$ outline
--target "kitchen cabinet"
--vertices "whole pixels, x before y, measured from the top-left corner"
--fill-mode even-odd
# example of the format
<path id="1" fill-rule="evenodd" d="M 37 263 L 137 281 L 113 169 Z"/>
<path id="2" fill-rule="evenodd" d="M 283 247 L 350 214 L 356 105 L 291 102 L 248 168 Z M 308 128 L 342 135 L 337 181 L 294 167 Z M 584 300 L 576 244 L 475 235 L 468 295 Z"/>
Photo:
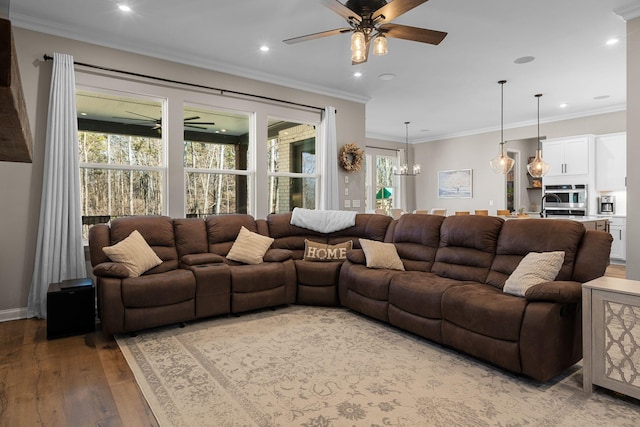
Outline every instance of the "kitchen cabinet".
<path id="1" fill-rule="evenodd" d="M 591 148 L 590 146 L 593 142 L 592 137 L 588 135 L 562 139 L 542 141 L 543 147 L 543 158 L 550 166 L 549 172 L 544 177 L 559 177 L 581 175 L 588 175 L 590 171 L 589 165 Z"/>
<path id="2" fill-rule="evenodd" d="M 609 224 L 609 229 L 613 239 L 611 250 L 610 258 L 618 260 L 626 260 L 626 217 L 611 217 Z"/>
<path id="3" fill-rule="evenodd" d="M 613 134 L 598 136 L 596 139 L 596 187 L 598 191 L 611 191 L 626 190 L 626 173 L 627 169 L 626 160 L 626 133 Z"/>

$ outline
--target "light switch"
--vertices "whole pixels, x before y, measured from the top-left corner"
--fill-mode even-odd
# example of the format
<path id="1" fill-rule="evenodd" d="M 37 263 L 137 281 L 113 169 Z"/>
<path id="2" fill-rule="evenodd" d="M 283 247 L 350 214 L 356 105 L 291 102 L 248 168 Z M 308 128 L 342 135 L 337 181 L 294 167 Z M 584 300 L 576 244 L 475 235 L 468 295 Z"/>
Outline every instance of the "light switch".
<path id="1" fill-rule="evenodd" d="M 359 199 L 356 199 L 352 200 L 352 207 L 357 208 L 361 207 L 360 206 L 360 201 Z"/>
<path id="2" fill-rule="evenodd" d="M 344 203 L 344 207 L 346 208 L 350 208 L 351 206 L 351 201 L 347 199 L 345 199 Z"/>
<path id="3" fill-rule="evenodd" d="M 349 182 L 349 176 L 347 175 L 345 175 L 344 180 L 345 184 L 348 184 Z"/>
<path id="4" fill-rule="evenodd" d="M 345 196 L 348 196 L 349 195 L 349 191 L 348 188 L 345 188 Z"/>

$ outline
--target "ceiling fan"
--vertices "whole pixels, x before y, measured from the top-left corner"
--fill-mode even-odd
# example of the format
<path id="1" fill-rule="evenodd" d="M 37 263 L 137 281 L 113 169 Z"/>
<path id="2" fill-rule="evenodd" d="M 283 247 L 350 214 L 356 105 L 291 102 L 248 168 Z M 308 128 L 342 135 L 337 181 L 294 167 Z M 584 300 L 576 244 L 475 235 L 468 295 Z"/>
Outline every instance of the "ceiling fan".
<path id="1" fill-rule="evenodd" d="M 341 28 L 288 39 L 284 40 L 284 43 L 291 44 L 339 34 L 352 32 L 351 47 L 353 64 L 366 62 L 369 54 L 370 42 L 374 40 L 374 55 L 383 55 L 387 54 L 387 44 L 386 37 L 398 38 L 408 40 L 437 45 L 444 39 L 447 33 L 438 31 L 390 23 L 394 19 L 429 0 L 392 0 L 388 2 L 384 0 L 347 0 L 344 5 L 337 0 L 322 0 L 324 5 L 347 20 L 349 27 Z"/>
<path id="2" fill-rule="evenodd" d="M 125 111 L 130 114 L 139 116 L 144 118 L 120 117 L 114 117 L 112 118 L 127 120 L 146 122 L 153 124 L 152 129 L 160 132 L 162 128 L 162 118 L 155 118 L 138 113 L 130 111 Z M 215 125 L 215 122 L 195 122 L 191 121 L 200 119 L 200 116 L 191 116 L 183 119 L 183 125 L 186 127 L 190 127 L 192 128 L 205 130 L 208 128 L 198 125 Z"/>

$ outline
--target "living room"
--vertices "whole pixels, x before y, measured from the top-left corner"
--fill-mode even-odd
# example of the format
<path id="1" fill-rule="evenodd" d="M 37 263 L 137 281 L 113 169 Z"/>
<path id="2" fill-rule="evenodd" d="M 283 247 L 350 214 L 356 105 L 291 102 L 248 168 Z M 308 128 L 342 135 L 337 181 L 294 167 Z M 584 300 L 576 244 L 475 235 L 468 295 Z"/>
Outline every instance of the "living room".
<path id="1" fill-rule="evenodd" d="M 398 149 L 404 146 L 404 129 L 402 123 L 398 123 L 400 138 L 384 140 L 367 135 L 367 106 L 365 100 L 348 100 L 334 94 L 321 94 L 207 69 L 204 65 L 194 66 L 105 46 L 116 43 L 107 39 L 101 46 L 49 33 L 45 25 L 40 29 L 14 26 L 14 35 L 27 109 L 34 139 L 33 164 L 3 162 L 0 168 L 0 179 L 6 183 L 0 190 L 4 223 L 0 226 L 2 241 L 11 243 L 0 250 L 1 291 L 0 321 L 26 317 L 26 308 L 33 269 L 43 172 L 47 109 L 51 63 L 42 60 L 42 55 L 60 52 L 72 54 L 77 61 L 93 64 L 106 64 L 115 68 L 182 81 L 220 87 L 231 90 L 246 91 L 276 98 L 318 106 L 332 105 L 338 112 L 337 140 L 342 143 L 355 142 L 363 148 L 367 145 Z M 414 145 L 410 162 L 421 163 L 423 170 L 433 172 L 429 179 L 425 172 L 408 186 L 409 200 L 413 198 L 411 208 L 433 207 L 436 197 L 423 192 L 423 188 L 436 188 L 428 181 L 437 170 L 468 168 L 475 170 L 474 185 L 479 191 L 477 208 L 491 200 L 498 201 L 503 199 L 503 176 L 495 175 L 489 170 L 488 162 L 498 151 L 499 130 L 493 130 L 470 136 L 453 137 Z M 638 158 L 638 136 L 640 132 L 638 121 L 627 118 L 638 116 L 639 100 L 638 80 L 633 77 L 639 74 L 638 39 L 640 23 L 637 17 L 627 22 L 627 110 L 543 124 L 543 132 L 547 138 L 584 134 L 602 134 L 627 131 L 628 141 L 627 158 Z M 346 199 L 364 199 L 365 173 L 351 174 L 342 171 L 339 191 L 341 203 Z M 629 168 L 628 213 L 637 212 L 640 177 L 637 170 Z M 628 248 L 627 277 L 640 279 L 640 249 L 631 243 Z M 531 139 L 536 133 L 535 125 L 507 129 L 507 140 Z M 166 214 L 173 217 L 184 217 L 184 202 L 179 198 L 168 202 Z M 629 242 L 638 241 L 640 226 L 631 220 L 628 225 Z M 267 207 L 257 207 L 256 217 L 266 217 Z M 499 89 L 495 82 L 487 82 L 496 95 Z M 483 102 L 494 107 L 495 98 Z M 85 72 L 83 78 L 92 79 L 91 72 Z M 343 185 L 345 175 L 350 181 Z M 350 196 L 343 195 L 346 187 Z M 496 76 L 496 81 L 504 76 Z"/>

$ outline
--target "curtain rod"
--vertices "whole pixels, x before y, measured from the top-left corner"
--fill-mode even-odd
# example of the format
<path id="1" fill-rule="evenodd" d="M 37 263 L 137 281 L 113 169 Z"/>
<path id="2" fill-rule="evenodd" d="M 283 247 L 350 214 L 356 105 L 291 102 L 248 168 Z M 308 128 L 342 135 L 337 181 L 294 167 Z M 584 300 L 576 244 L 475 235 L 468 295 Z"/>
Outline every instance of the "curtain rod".
<path id="1" fill-rule="evenodd" d="M 397 152 L 401 150 L 399 149 L 394 149 L 390 148 L 382 147 L 375 146 L 365 145 L 365 148 L 371 148 L 385 150 L 391 151 L 395 151 Z"/>
<path id="2" fill-rule="evenodd" d="M 277 102 L 307 108 L 324 111 L 324 108 L 310 105 L 303 104 L 285 100 L 247 93 L 236 91 L 212 87 L 193 83 L 185 82 L 154 76 L 117 69 L 100 66 L 74 61 L 74 65 L 92 68 L 100 70 L 118 73 L 156 80 L 168 83 L 177 84 L 220 92 L 220 96 L 226 93 L 243 96 L 251 97 L 263 100 Z M 53 57 L 44 53 L 43 57 L 45 61 L 53 60 Z"/>

